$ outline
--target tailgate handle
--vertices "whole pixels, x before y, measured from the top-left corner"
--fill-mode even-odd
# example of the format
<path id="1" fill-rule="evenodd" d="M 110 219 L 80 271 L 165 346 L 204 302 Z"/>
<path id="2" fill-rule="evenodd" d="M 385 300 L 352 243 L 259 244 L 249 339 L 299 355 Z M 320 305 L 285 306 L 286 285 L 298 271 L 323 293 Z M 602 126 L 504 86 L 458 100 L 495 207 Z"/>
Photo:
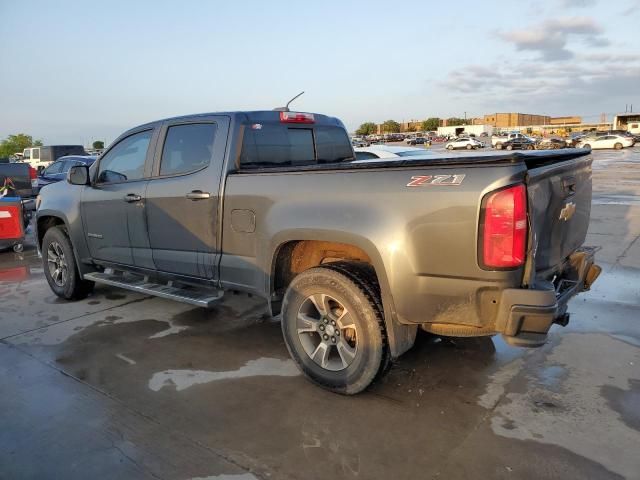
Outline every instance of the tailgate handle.
<path id="1" fill-rule="evenodd" d="M 576 182 L 575 177 L 571 177 L 563 179 L 563 188 L 565 192 L 569 195 L 574 194 L 576 191 Z"/>

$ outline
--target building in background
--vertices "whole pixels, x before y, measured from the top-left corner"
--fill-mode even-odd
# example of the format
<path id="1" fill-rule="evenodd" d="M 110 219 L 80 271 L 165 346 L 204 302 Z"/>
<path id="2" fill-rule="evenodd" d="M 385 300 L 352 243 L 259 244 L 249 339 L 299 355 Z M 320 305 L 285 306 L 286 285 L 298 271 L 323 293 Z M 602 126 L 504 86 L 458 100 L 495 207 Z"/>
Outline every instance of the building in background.
<path id="1" fill-rule="evenodd" d="M 508 113 L 494 113 L 484 115 L 484 123 L 492 126 L 498 129 L 504 129 L 517 127 L 555 125 L 574 125 L 582 123 L 581 117 L 577 116 L 553 117 L 543 115 L 519 113 L 514 112 Z"/>
<path id="2" fill-rule="evenodd" d="M 485 124 L 479 125 L 472 125 L 450 126 L 442 126 L 438 127 L 437 132 L 438 136 L 451 137 L 456 137 L 473 134 L 478 138 L 482 133 L 486 133 L 489 137 L 493 132 L 493 127 Z"/>
<path id="3" fill-rule="evenodd" d="M 635 134 L 640 134 L 640 113 L 620 113 L 614 116 L 613 125 L 613 129 L 617 130 L 621 130 L 628 131 Z"/>

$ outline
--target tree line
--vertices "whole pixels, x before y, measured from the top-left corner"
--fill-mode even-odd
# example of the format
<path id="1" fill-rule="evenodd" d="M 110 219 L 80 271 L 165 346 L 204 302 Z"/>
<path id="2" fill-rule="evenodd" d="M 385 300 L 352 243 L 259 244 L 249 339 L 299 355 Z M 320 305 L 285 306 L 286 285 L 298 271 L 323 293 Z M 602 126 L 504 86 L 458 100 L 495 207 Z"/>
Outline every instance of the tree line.
<path id="1" fill-rule="evenodd" d="M 10 135 L 5 139 L 0 142 L 0 159 L 4 159 L 9 158 L 17 153 L 22 153 L 25 148 L 43 146 L 42 140 L 33 140 L 33 136 L 23 133 Z M 104 142 L 99 140 L 92 143 L 93 149 L 104 149 Z"/>
<path id="2" fill-rule="evenodd" d="M 434 116 L 420 122 L 420 131 L 435 131 L 440 125 L 442 119 Z M 356 131 L 356 135 L 370 135 L 378 133 L 378 128 L 376 123 L 372 122 L 364 122 Z M 394 120 L 387 120 L 382 123 L 382 133 L 399 133 L 401 129 L 401 124 Z M 465 118 L 451 117 L 446 119 L 447 126 L 458 126 L 466 124 Z M 415 131 L 419 129 L 414 125 L 410 125 L 408 128 L 409 131 Z"/>

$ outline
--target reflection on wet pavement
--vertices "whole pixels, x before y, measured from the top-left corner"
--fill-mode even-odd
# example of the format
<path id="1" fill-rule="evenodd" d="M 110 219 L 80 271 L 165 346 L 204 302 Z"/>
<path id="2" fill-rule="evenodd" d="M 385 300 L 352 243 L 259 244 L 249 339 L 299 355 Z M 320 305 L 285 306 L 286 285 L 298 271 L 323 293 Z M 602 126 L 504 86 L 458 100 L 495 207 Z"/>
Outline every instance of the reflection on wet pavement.
<path id="1" fill-rule="evenodd" d="M 155 373 L 149 381 L 149 388 L 154 391 L 158 391 L 164 387 L 172 386 L 177 391 L 181 391 L 195 385 L 208 383 L 223 380 L 262 376 L 295 376 L 300 375 L 300 372 L 292 360 L 282 360 L 275 358 L 262 358 L 255 360 L 250 360 L 243 366 L 236 370 L 228 371 L 216 372 L 197 370 L 168 370 L 161 372 Z"/>

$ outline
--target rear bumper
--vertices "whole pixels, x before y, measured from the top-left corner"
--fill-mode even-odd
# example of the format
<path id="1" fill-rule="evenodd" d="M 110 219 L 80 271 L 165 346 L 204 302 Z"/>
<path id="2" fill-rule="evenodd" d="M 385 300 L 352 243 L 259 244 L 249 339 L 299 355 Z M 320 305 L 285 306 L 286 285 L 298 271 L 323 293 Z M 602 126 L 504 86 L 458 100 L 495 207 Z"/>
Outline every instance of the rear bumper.
<path id="1" fill-rule="evenodd" d="M 588 289 L 598 276 L 601 270 L 594 262 L 595 249 L 587 247 L 579 250 L 570 256 L 563 270 L 554 281 L 543 281 L 538 284 L 535 289 L 506 289 L 502 292 L 496 324 L 496 331 L 502 334 L 506 342 L 512 345 L 527 347 L 535 347 L 543 345 L 546 341 L 548 329 L 555 323 L 565 326 L 569 320 L 567 309 L 568 301 L 577 294 Z"/>

